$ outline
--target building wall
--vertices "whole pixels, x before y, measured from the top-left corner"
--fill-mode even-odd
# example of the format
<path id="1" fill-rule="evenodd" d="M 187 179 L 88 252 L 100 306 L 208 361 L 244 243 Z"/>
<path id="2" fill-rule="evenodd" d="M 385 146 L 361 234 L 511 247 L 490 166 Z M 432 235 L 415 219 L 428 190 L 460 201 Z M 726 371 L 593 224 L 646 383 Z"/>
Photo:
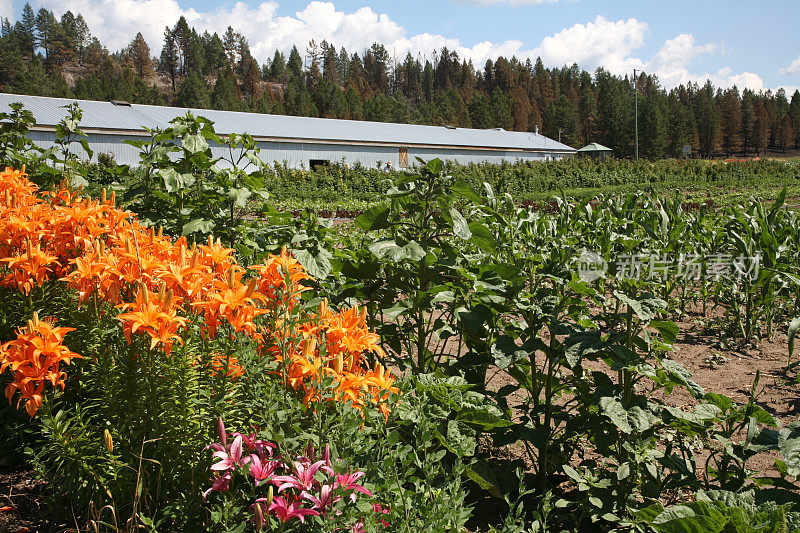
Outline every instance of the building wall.
<path id="1" fill-rule="evenodd" d="M 383 166 L 388 161 L 395 169 L 399 168 L 400 158 L 400 147 L 365 146 L 359 145 L 341 145 L 293 142 L 259 142 L 260 158 L 267 163 L 285 164 L 292 168 L 309 168 L 311 160 L 318 160 L 351 164 L 358 162 L 367 167 Z M 565 154 L 545 152 L 534 152 L 430 148 L 408 146 L 408 164 L 414 166 L 417 156 L 427 161 L 436 158 L 465 164 L 483 162 L 498 163 L 504 161 L 509 162 L 554 159 L 561 159 Z M 95 152 L 95 161 L 98 153 L 105 153 L 113 155 L 117 163 L 135 166 L 139 164 L 139 149 L 122 142 L 127 139 L 146 140 L 147 137 L 89 133 L 87 137 L 90 148 Z M 31 131 L 28 135 L 37 145 L 45 149 L 55 146 L 55 132 Z M 212 154 L 216 157 L 225 157 L 229 155 L 224 147 L 213 145 Z M 85 159 L 86 155 L 79 143 L 74 143 L 70 151 Z"/>

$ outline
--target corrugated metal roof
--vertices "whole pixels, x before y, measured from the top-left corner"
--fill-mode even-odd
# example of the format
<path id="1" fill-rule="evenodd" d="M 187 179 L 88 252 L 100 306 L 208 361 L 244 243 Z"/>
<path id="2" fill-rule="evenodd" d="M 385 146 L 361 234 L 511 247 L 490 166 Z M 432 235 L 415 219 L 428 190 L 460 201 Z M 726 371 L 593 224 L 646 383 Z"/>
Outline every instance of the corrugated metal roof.
<path id="1" fill-rule="evenodd" d="M 575 149 L 539 134 L 492 129 L 488 130 L 317 118 L 157 106 L 134 104 L 123 106 L 105 102 L 7 94 L 0 93 L 0 111 L 8 111 L 10 104 L 20 102 L 33 113 L 38 125 L 54 126 L 66 116 L 66 110 L 61 107 L 77 101 L 83 113 L 81 127 L 87 129 L 126 131 L 141 131 L 143 127 L 164 129 L 171 120 L 190 111 L 195 115 L 203 116 L 214 122 L 215 131 L 220 134 L 245 133 L 261 138 L 292 139 L 340 142 L 387 143 L 400 145 L 472 147 L 542 151 L 554 151 L 575 153 Z"/>
<path id="2" fill-rule="evenodd" d="M 599 144 L 600 143 L 593 142 L 577 150 L 577 152 L 594 152 L 609 151 L 613 151 L 613 150 L 604 146 Z"/>

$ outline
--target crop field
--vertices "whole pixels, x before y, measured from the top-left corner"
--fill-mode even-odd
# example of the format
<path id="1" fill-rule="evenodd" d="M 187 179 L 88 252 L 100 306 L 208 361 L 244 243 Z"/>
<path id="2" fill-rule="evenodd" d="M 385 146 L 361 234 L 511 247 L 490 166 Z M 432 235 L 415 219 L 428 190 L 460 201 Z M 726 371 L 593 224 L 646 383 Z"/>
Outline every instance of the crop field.
<path id="1" fill-rule="evenodd" d="M 142 151 L 139 168 L 122 167 L 107 158 L 90 165 L 67 149 L 83 139 L 77 115 L 57 130 L 60 150 L 40 151 L 23 135 L 31 123 L 19 109 L 0 128 L 0 361 L 0 383 L 7 399 L 0 408 L 0 531 L 454 531 L 485 532 L 602 531 L 800 531 L 800 340 L 800 166 L 797 162 L 569 161 L 535 164 L 454 166 L 434 159 L 397 174 L 335 165 L 313 173 L 262 163 L 248 135 L 219 138 L 204 118 L 181 118 L 151 140 L 133 143 Z M 209 143 L 227 144 L 232 155 L 225 165 L 212 159 Z"/>

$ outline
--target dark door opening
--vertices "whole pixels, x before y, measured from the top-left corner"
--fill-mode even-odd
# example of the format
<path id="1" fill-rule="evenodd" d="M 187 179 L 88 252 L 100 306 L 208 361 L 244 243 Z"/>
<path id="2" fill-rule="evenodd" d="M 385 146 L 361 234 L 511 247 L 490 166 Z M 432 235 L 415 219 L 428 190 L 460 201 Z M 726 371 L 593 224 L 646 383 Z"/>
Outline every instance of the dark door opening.
<path id="1" fill-rule="evenodd" d="M 312 159 L 310 160 L 309 161 L 309 166 L 310 170 L 314 171 L 321 167 L 326 167 L 330 166 L 330 161 L 328 160 L 316 159 Z"/>

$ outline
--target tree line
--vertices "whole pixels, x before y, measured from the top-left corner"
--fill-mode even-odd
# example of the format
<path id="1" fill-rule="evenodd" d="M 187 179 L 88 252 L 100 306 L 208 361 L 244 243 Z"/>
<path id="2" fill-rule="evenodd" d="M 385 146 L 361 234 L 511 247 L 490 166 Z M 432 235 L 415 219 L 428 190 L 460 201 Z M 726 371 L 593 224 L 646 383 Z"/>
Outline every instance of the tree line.
<path id="1" fill-rule="evenodd" d="M 222 35 L 197 32 L 182 16 L 174 26 L 166 27 L 160 57 L 154 57 L 141 32 L 122 50 L 111 52 L 91 32 L 82 15 L 68 11 L 59 18 L 43 7 L 37 13 L 26 3 L 19 21 L 4 19 L 0 25 L 0 89 L 4 92 L 98 100 L 123 100 L 138 103 L 331 118 L 529 131 L 538 131 L 575 147 L 596 141 L 613 149 L 619 158 L 633 155 L 634 84 L 638 93 L 640 156 L 655 158 L 680 156 L 686 144 L 701 156 L 762 155 L 768 150 L 800 149 L 800 92 L 742 90 L 692 82 L 666 91 L 654 75 L 616 76 L 601 68 L 591 74 L 575 65 L 549 69 L 537 60 L 498 57 L 479 67 L 446 47 L 424 56 L 394 57 L 383 44 L 375 43 L 366 50 L 350 51 L 327 42 L 311 40 L 302 52 L 295 45 L 288 54 L 278 50 L 262 65 L 252 56 L 247 39 L 231 27 Z"/>

